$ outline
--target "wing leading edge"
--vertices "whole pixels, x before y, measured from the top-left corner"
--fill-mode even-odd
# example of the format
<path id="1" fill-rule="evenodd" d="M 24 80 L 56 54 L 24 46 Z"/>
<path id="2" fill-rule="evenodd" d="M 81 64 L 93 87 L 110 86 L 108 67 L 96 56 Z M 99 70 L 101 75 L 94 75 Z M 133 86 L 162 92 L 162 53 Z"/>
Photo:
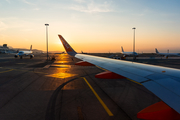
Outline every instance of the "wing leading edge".
<path id="1" fill-rule="evenodd" d="M 133 80 L 142 84 L 143 85 L 157 96 L 169 106 L 179 113 L 180 113 L 180 70 L 171 68 L 157 66 L 153 65 L 149 65 L 140 63 L 130 62 L 121 60 L 117 60 L 113 59 L 100 57 L 82 54 L 77 54 L 61 35 L 59 35 L 59 37 L 65 48 L 68 54 L 75 56 L 75 57 L 93 64 L 123 76 Z M 71 50 L 66 49 L 66 48 L 70 48 Z"/>

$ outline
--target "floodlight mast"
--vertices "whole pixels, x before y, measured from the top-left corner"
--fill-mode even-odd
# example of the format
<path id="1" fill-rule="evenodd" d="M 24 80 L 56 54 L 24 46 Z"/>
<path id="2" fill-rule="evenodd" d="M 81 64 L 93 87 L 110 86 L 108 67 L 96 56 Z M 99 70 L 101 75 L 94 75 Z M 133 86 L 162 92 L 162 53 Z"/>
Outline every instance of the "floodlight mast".
<path id="1" fill-rule="evenodd" d="M 47 48 L 47 62 L 48 60 L 48 28 L 49 24 L 45 24 L 46 28 L 46 36 Z"/>
<path id="2" fill-rule="evenodd" d="M 133 53 L 134 57 L 133 55 L 133 60 L 135 60 L 135 29 L 137 28 L 133 27 L 135 28 L 131 28 L 134 29 L 134 33 L 133 44 Z"/>

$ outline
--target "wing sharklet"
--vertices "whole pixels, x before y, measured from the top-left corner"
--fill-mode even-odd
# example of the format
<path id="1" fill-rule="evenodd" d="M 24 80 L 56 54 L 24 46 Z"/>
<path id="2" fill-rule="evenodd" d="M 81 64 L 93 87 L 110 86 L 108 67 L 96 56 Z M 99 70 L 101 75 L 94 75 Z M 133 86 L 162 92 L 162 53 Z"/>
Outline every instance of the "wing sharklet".
<path id="1" fill-rule="evenodd" d="M 58 35 L 66 51 L 69 55 L 74 56 L 77 54 L 73 49 L 66 41 L 61 35 Z"/>

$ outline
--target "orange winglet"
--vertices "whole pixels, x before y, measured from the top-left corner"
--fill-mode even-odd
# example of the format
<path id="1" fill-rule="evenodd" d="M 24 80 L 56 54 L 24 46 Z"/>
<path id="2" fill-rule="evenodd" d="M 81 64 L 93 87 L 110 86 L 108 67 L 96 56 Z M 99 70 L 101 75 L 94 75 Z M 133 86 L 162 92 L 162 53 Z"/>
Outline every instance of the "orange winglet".
<path id="1" fill-rule="evenodd" d="M 66 41 L 61 35 L 58 35 L 63 44 L 64 47 L 67 52 L 73 52 L 74 51 Z"/>
<path id="2" fill-rule="evenodd" d="M 180 120 L 180 114 L 176 112 L 176 111 L 171 108 L 166 104 L 162 101 L 159 102 L 154 104 L 142 110 L 137 114 L 137 118 L 141 119 L 150 120 Z"/>
<path id="3" fill-rule="evenodd" d="M 108 79 L 125 79 L 125 77 L 117 74 L 110 71 L 107 71 L 100 73 L 94 76 L 97 78 Z"/>
<path id="4" fill-rule="evenodd" d="M 86 66 L 95 66 L 95 65 L 85 61 L 81 61 L 76 63 L 75 64 L 75 65 Z"/>

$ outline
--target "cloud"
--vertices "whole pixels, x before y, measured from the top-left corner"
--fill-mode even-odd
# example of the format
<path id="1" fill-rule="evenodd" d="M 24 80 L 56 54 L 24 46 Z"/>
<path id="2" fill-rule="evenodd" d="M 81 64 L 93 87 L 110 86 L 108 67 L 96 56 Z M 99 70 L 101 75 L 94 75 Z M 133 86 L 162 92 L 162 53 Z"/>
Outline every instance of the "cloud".
<path id="1" fill-rule="evenodd" d="M 0 21 L 0 31 L 5 30 L 9 27 L 4 23 L 5 22 Z"/>
<path id="2" fill-rule="evenodd" d="M 8 17 L 6 18 L 0 18 L 0 31 L 4 31 L 16 28 L 17 30 L 20 29 L 22 31 L 32 31 L 32 28 L 31 28 L 34 24 L 34 23 L 30 21 L 24 20 L 21 18 L 12 17 Z"/>
<path id="3" fill-rule="evenodd" d="M 10 0 L 5 0 L 10 4 L 11 3 Z"/>
<path id="4" fill-rule="evenodd" d="M 84 3 L 86 1 L 84 0 L 73 0 L 76 2 L 80 3 Z"/>
<path id="5" fill-rule="evenodd" d="M 39 8 L 34 8 L 33 10 L 37 11 L 41 9 Z"/>
<path id="6" fill-rule="evenodd" d="M 26 0 L 21 0 L 22 2 L 27 4 L 30 5 L 36 5 L 36 4 L 29 2 Z"/>
<path id="7" fill-rule="evenodd" d="M 108 2 L 100 3 L 96 3 L 92 1 L 89 3 L 90 2 L 87 3 L 86 1 L 86 4 L 74 4 L 67 8 L 69 8 L 69 9 L 81 12 L 90 13 L 94 13 L 105 12 L 109 12 L 113 11 L 110 7 L 110 3 Z"/>

